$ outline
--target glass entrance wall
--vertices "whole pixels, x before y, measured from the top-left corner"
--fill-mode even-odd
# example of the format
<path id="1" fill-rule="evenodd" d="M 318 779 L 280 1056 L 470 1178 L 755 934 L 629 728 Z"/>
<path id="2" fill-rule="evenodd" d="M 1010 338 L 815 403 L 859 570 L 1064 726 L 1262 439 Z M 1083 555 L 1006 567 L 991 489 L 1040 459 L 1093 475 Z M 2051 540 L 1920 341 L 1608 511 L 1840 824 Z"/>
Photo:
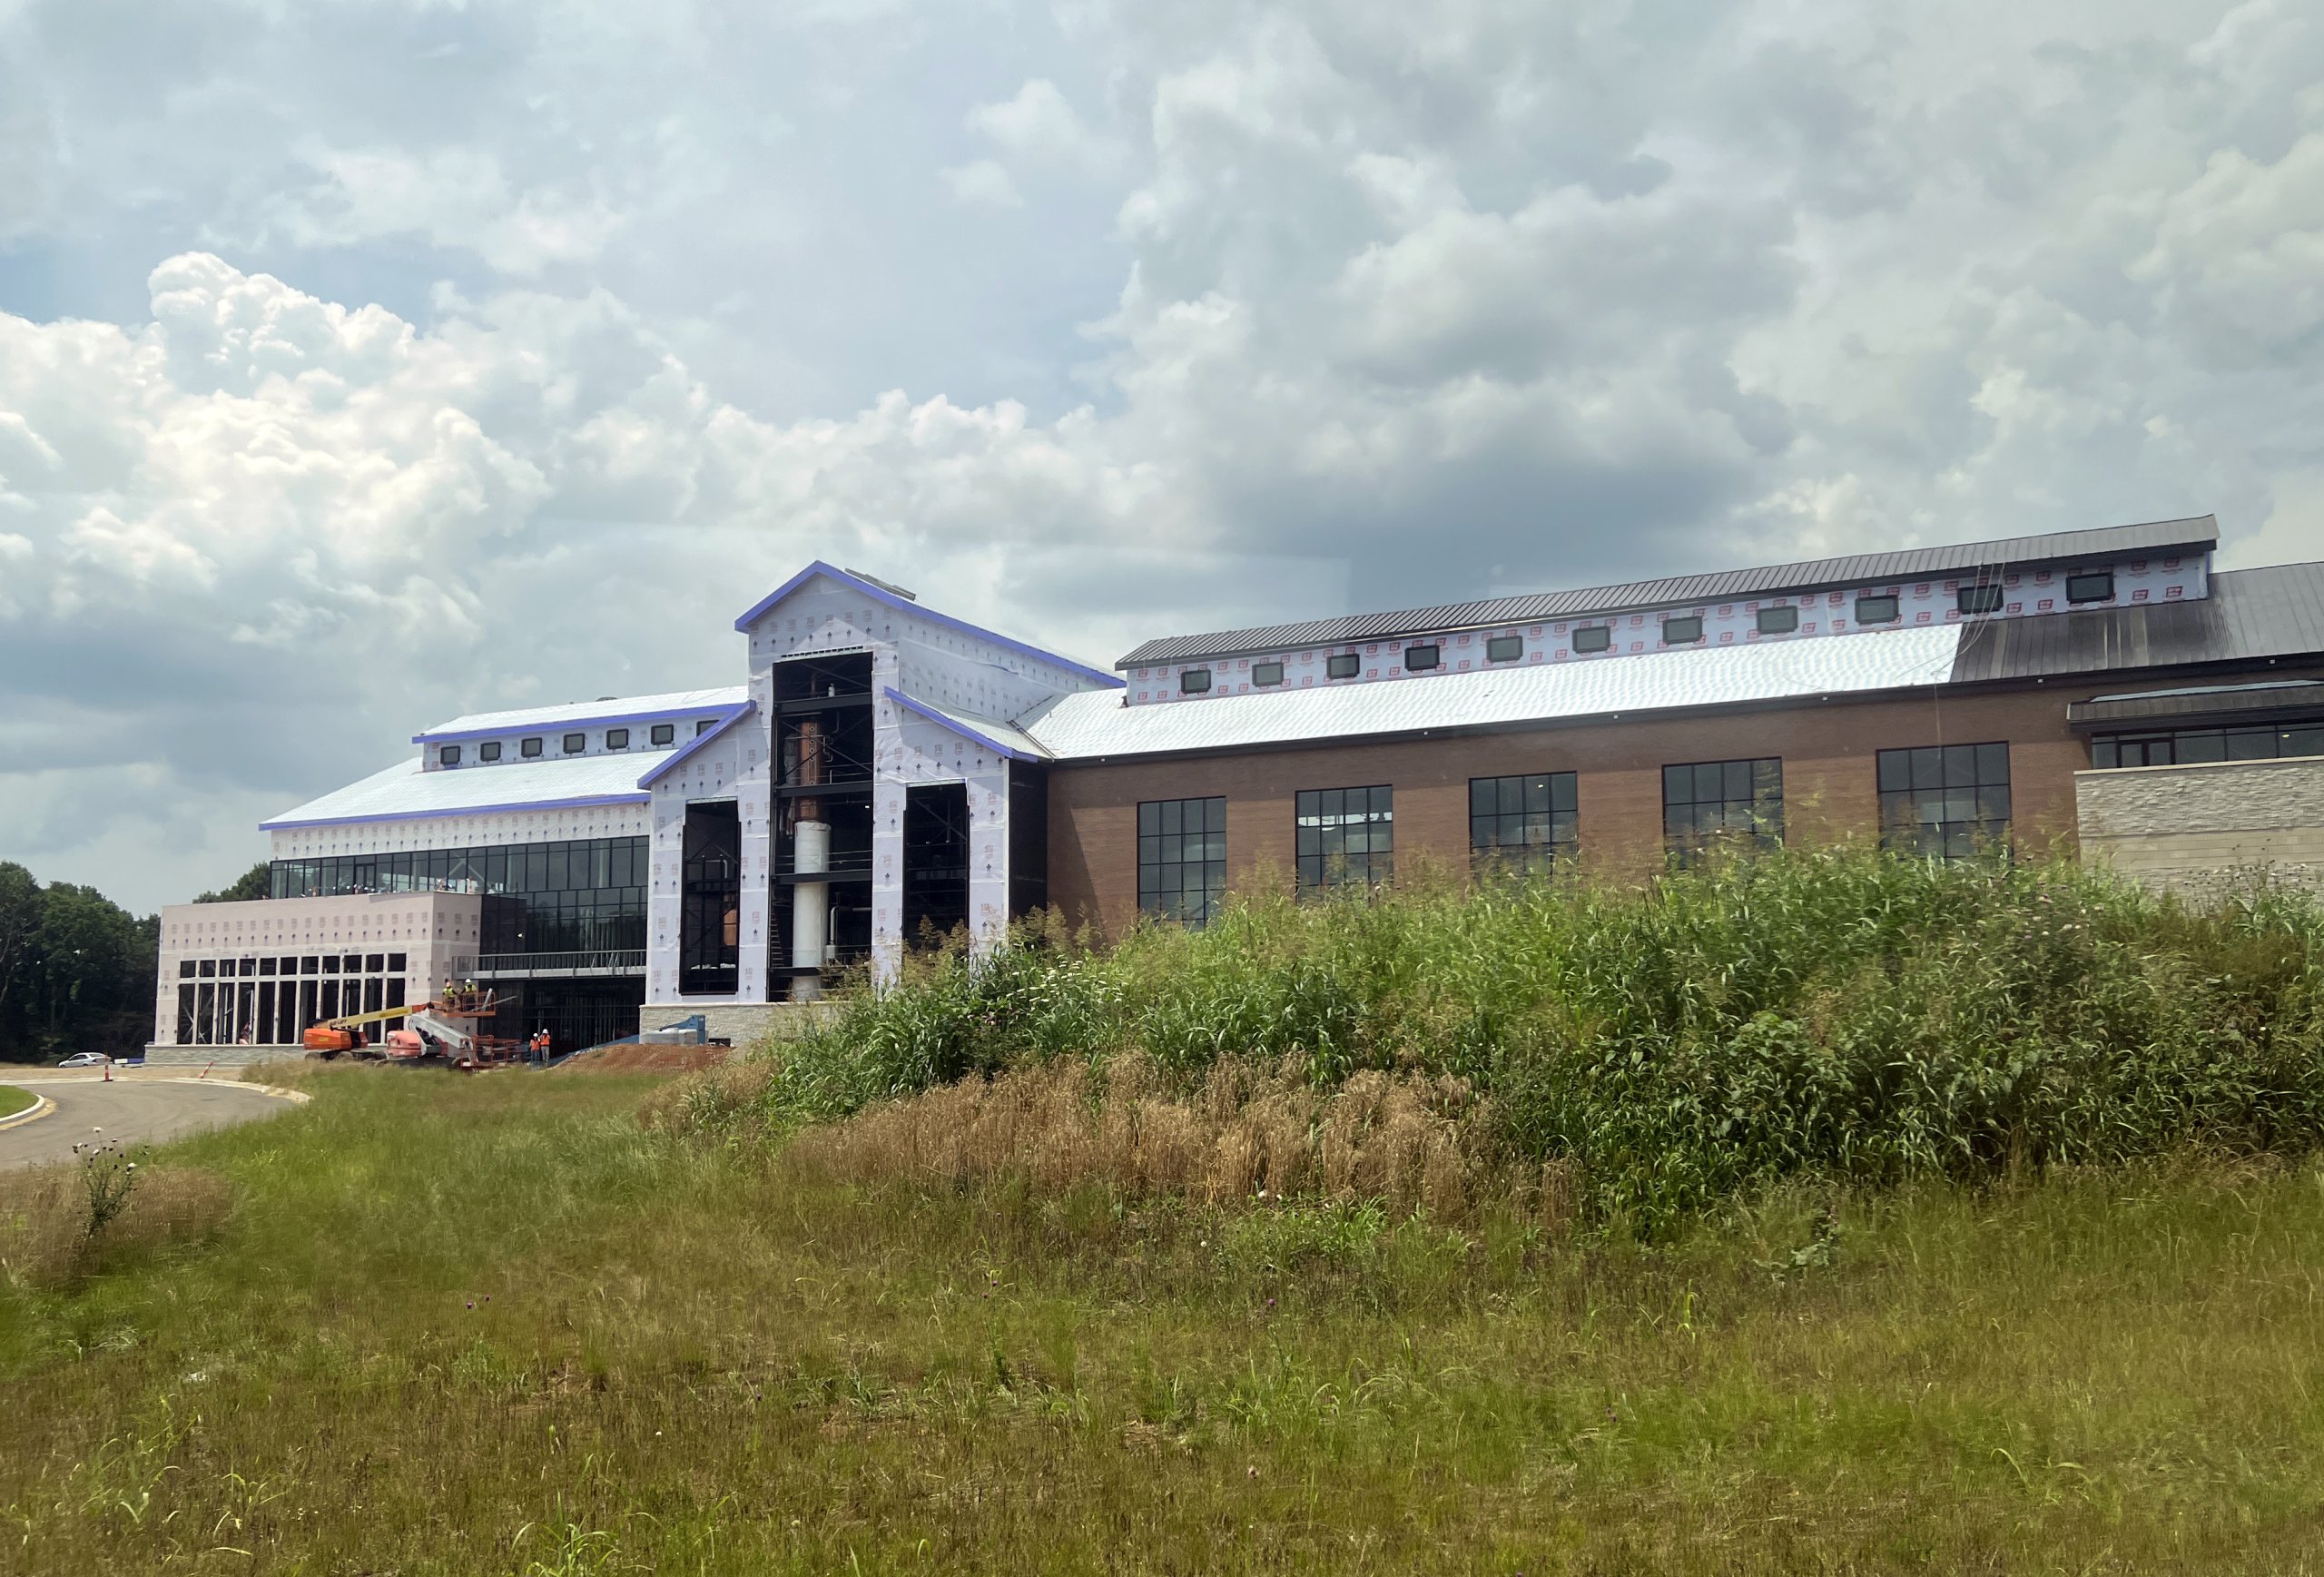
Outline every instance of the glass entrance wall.
<path id="1" fill-rule="evenodd" d="M 643 837 L 568 841 L 273 862 L 270 895 L 276 899 L 376 892 L 475 892 L 520 901 L 513 921 L 489 912 L 487 952 L 554 952 L 645 948 L 650 840 Z"/>
<path id="2" fill-rule="evenodd" d="M 741 836 L 737 805 L 729 801 L 688 805 L 684 830 L 684 874 L 680 917 L 680 991 L 694 994 L 732 994 L 738 986 L 741 872 Z"/>

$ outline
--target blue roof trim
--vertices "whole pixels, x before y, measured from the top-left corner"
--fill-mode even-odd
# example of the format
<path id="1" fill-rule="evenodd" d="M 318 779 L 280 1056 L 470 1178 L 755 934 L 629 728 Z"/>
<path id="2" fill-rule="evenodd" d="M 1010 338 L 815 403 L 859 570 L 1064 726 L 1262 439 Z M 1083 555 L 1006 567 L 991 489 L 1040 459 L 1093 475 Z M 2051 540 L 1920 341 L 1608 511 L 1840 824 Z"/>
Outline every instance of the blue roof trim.
<path id="1" fill-rule="evenodd" d="M 736 712 L 735 705 L 728 703 L 628 714 L 612 714 L 484 729 L 427 732 L 411 737 L 412 744 L 445 743 L 519 736 L 535 733 L 543 734 L 687 718 Z"/>
<path id="2" fill-rule="evenodd" d="M 814 561 L 735 620 L 735 630 L 746 633 L 750 625 L 807 581 L 820 575 L 833 578 L 901 613 L 921 616 L 1039 661 L 1051 664 L 1109 688 L 1125 688 L 1128 681 L 1118 675 L 1092 668 L 1060 655 L 1026 644 L 901 596 L 821 560 Z"/>
<path id="3" fill-rule="evenodd" d="M 647 790 L 694 754 L 720 738 L 737 724 L 755 715 L 756 702 L 748 700 L 739 708 L 711 729 L 697 735 L 638 780 L 638 788 Z"/>
<path id="4" fill-rule="evenodd" d="M 1046 758 L 1036 756 L 996 740 L 963 723 L 891 686 L 883 690 L 887 699 L 925 719 L 932 722 L 1007 758 L 1032 763 L 1042 763 Z"/>
<path id="5" fill-rule="evenodd" d="M 383 813 L 310 819 L 277 819 L 260 823 L 260 830 L 266 831 L 440 819 L 462 816 L 594 807 L 615 804 L 635 804 L 647 803 L 650 797 L 643 792 L 490 805 L 480 805 L 406 812 Z"/>

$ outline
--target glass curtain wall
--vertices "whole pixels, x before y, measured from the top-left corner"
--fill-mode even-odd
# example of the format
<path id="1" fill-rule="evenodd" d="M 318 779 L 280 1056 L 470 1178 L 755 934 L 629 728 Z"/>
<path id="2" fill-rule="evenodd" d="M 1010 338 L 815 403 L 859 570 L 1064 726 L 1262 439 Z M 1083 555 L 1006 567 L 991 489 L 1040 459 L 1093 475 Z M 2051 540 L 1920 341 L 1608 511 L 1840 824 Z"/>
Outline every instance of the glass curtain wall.
<path id="1" fill-rule="evenodd" d="M 523 905 L 515 925 L 494 916 L 485 951 L 532 953 L 645 948 L 650 840 L 636 836 L 275 862 L 271 866 L 271 895 L 277 899 L 375 892 L 455 892 L 513 898 Z"/>

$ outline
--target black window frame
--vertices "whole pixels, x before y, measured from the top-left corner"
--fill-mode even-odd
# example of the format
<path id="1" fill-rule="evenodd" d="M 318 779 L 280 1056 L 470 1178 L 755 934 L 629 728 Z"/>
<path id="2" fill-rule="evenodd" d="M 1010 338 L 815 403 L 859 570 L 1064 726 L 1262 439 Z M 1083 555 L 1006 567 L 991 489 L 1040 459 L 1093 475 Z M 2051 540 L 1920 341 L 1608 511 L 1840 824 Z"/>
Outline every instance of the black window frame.
<path id="1" fill-rule="evenodd" d="M 485 763 L 497 763 L 501 758 L 504 750 L 500 741 L 487 741 L 479 744 L 478 751 L 479 760 Z"/>
<path id="2" fill-rule="evenodd" d="M 574 732 L 563 734 L 561 738 L 561 754 L 565 755 L 586 754 L 587 748 L 587 735 L 586 732 Z"/>
<path id="3" fill-rule="evenodd" d="M 1360 884 L 1372 889 L 1393 881 L 1393 785 L 1370 784 L 1338 788 L 1297 791 L 1295 797 L 1295 862 L 1300 892 L 1321 892 Z M 1357 829 L 1362 849 L 1349 850 L 1352 831 Z M 1346 795 L 1364 795 L 1360 806 L 1351 811 Z"/>
<path id="4" fill-rule="evenodd" d="M 1853 612 L 1856 622 L 1860 625 L 1897 623 L 1901 618 L 1901 599 L 1899 595 L 1891 593 L 1860 594 L 1854 600 Z M 1885 606 L 1885 612 L 1867 612 L 1867 609 L 1878 609 Z"/>
<path id="5" fill-rule="evenodd" d="M 1341 679 L 1356 677 L 1361 675 L 1363 661 L 1359 655 L 1352 653 L 1327 655 L 1326 665 L 1326 679 Z"/>
<path id="6" fill-rule="evenodd" d="M 656 747 L 665 747 L 675 744 L 675 726 L 673 723 L 653 724 L 649 735 L 650 744 Z"/>
<path id="7" fill-rule="evenodd" d="M 1576 626 L 1571 634 L 1571 649 L 1579 654 L 1601 653 L 1611 649 L 1614 633 L 1611 625 Z"/>
<path id="8" fill-rule="evenodd" d="M 1890 852 L 1952 862 L 2007 851 L 2012 814 L 2009 750 L 2006 740 L 1876 750 L 1875 766 L 1881 845 Z"/>
<path id="9" fill-rule="evenodd" d="M 2324 754 L 2324 716 L 2240 725 L 2218 724 L 2167 729 L 2124 730 L 2094 735 L 2091 743 L 2093 766 L 2101 769 L 2279 759 L 2305 759 Z"/>
<path id="10" fill-rule="evenodd" d="M 1472 870 L 1481 874 L 1521 874 L 1554 869 L 1560 859 L 1572 857 L 1579 844 L 1578 774 L 1570 771 L 1470 778 L 1469 785 L 1470 842 Z"/>
<path id="11" fill-rule="evenodd" d="M 1284 684 L 1285 679 L 1285 665 L 1280 661 L 1264 661 L 1253 664 L 1251 683 L 1256 687 L 1273 687 Z"/>
<path id="12" fill-rule="evenodd" d="M 697 720 L 695 733 L 697 738 L 706 734 L 718 725 L 719 720 L 714 718 Z"/>
<path id="13" fill-rule="evenodd" d="M 1799 609 L 1797 605 L 1762 606 L 1757 611 L 1755 627 L 1759 635 L 1777 635 L 1797 633 L 1800 623 Z"/>
<path id="14" fill-rule="evenodd" d="M 1699 644 L 1704 639 L 1704 619 L 1697 614 L 1663 619 L 1660 628 L 1660 638 L 1665 645 Z M 1691 633 L 1684 633 L 1690 627 Z"/>
<path id="15" fill-rule="evenodd" d="M 606 748 L 609 750 L 626 750 L 629 744 L 630 730 L 625 728 L 610 728 L 606 732 L 605 740 Z"/>
<path id="16" fill-rule="evenodd" d="M 1486 643 L 1486 660 L 1490 663 L 1503 663 L 1521 660 L 1524 654 L 1524 642 L 1522 636 L 1503 635 L 1489 636 Z"/>
<path id="17" fill-rule="evenodd" d="M 1959 586 L 1956 590 L 1956 608 L 1963 616 L 1980 616 L 2000 613 L 2005 606 L 2006 595 L 2004 587 L 1995 582 Z"/>
<path id="18" fill-rule="evenodd" d="M 1137 892 L 1139 912 L 1200 930 L 1218 912 L 1226 894 L 1227 821 L 1226 797 L 1218 795 L 1140 802 L 1137 806 Z M 1187 823 L 1190 815 L 1198 824 L 1190 829 Z"/>
<path id="19" fill-rule="evenodd" d="M 2069 605 L 2113 600 L 2115 594 L 2115 576 L 2112 567 L 2102 570 L 2070 573 L 2065 577 L 2064 594 Z M 2086 587 L 2093 582 L 2103 583 L 2102 588 L 2083 595 L 2077 592 L 2077 586 Z"/>
<path id="20" fill-rule="evenodd" d="M 1421 645 L 1407 646 L 1403 653 L 1403 665 L 1406 672 L 1423 672 L 1433 671 L 1443 665 L 1441 643 L 1424 643 Z"/>
<path id="21" fill-rule="evenodd" d="M 464 754 L 462 745 L 458 744 L 447 744 L 439 747 L 439 764 L 445 767 L 456 767 L 461 764 Z"/>
<path id="22" fill-rule="evenodd" d="M 543 755 L 545 742 L 543 737 L 537 736 L 520 739 L 520 756 L 525 759 L 538 759 Z"/>
<path id="23" fill-rule="evenodd" d="M 1208 667 L 1184 669 L 1178 675 L 1179 683 L 1178 688 L 1181 695 L 1196 695 L 1207 694 L 1212 690 L 1214 683 L 1213 670 Z"/>
<path id="24" fill-rule="evenodd" d="M 1781 756 L 1666 764 L 1662 770 L 1664 835 L 1667 853 L 1680 865 L 1695 863 L 1715 846 L 1779 849 L 1786 836 Z"/>

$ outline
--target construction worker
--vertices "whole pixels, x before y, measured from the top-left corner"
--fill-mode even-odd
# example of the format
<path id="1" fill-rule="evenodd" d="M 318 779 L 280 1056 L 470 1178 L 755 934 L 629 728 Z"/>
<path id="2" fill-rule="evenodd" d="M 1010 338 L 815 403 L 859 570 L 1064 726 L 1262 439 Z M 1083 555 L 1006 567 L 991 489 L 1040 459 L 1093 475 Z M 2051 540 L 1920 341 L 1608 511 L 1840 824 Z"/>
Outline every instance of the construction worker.
<path id="1" fill-rule="evenodd" d="M 540 1062 L 545 1068 L 553 1057 L 553 1036 L 545 1027 L 540 1033 Z"/>

